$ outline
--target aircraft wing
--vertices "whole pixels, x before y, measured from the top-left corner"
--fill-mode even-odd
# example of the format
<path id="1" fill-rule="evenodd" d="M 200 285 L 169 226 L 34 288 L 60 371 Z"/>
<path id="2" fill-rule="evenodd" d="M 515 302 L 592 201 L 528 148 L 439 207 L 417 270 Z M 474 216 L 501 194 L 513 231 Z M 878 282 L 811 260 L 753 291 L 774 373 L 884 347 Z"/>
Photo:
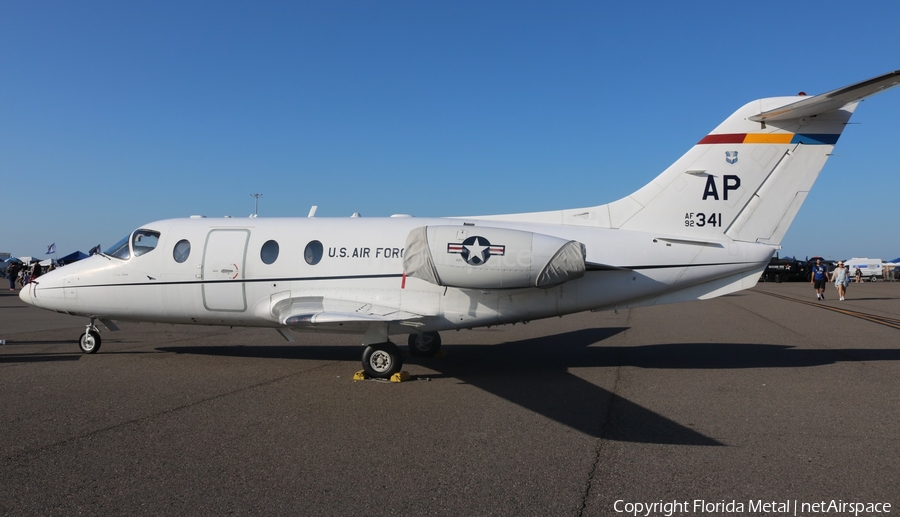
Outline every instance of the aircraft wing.
<path id="1" fill-rule="evenodd" d="M 812 116 L 836 110 L 850 103 L 859 101 L 865 98 L 900 84 L 900 69 L 874 78 L 818 95 L 807 98 L 790 104 L 749 117 L 752 121 L 761 122 L 794 119 Z"/>
<path id="2" fill-rule="evenodd" d="M 283 300 L 272 306 L 272 312 L 284 326 L 296 328 L 316 328 L 342 330 L 352 329 L 356 326 L 364 327 L 375 322 L 395 323 L 415 327 L 420 325 L 420 321 L 428 316 L 401 310 L 393 307 L 375 305 L 370 303 L 317 297 L 302 297 Z"/>

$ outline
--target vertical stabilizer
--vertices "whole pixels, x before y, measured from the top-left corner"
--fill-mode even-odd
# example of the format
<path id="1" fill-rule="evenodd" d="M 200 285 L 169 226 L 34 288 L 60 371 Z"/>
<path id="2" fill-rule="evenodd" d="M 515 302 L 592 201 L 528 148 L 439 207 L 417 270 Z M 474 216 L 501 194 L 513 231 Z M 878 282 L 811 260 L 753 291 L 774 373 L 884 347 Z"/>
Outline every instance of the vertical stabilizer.
<path id="1" fill-rule="evenodd" d="M 610 213 L 618 213 L 623 205 L 635 207 L 617 226 L 624 229 L 650 230 L 702 240 L 723 238 L 723 234 L 734 240 L 778 244 L 825 163 L 852 113 L 855 104 L 811 118 L 766 123 L 751 121 L 750 117 L 774 106 L 788 104 L 803 97 L 765 99 L 752 102 L 739 109 L 652 182 L 632 195 L 628 201 L 620 200 L 610 205 Z"/>
<path id="2" fill-rule="evenodd" d="M 627 197 L 595 209 L 608 214 L 609 227 L 654 232 L 699 240 L 731 240 L 778 245 L 781 241 L 861 99 L 897 85 L 900 81 L 900 70 L 814 97 L 803 96 L 768 98 L 751 102 L 739 109 L 649 184 Z"/>

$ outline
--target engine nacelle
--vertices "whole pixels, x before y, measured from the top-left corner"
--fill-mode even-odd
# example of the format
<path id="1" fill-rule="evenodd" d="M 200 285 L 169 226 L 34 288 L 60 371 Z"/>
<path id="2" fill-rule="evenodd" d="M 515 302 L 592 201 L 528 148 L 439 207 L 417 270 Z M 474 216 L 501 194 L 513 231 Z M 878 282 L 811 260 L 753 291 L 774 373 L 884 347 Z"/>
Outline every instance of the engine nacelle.
<path id="1" fill-rule="evenodd" d="M 404 256 L 404 269 L 407 276 L 421 279 L 440 286 L 477 289 L 524 288 L 529 287 L 549 288 L 583 276 L 585 271 L 585 250 L 581 243 L 537 233 L 509 229 L 467 226 L 431 226 L 417 228 L 411 231 L 407 238 Z"/>

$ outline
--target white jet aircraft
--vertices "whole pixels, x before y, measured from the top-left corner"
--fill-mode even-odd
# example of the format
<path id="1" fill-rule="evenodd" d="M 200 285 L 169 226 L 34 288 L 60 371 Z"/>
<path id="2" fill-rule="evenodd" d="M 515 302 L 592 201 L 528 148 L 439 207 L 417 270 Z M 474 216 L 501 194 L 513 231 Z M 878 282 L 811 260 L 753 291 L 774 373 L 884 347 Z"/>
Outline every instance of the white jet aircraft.
<path id="1" fill-rule="evenodd" d="M 410 355 L 434 355 L 440 347 L 439 331 L 506 324 L 581 312 L 707 299 L 753 287 L 782 239 L 860 100 L 900 84 L 900 70 L 820 95 L 765 98 L 745 104 L 646 186 L 619 201 L 593 207 L 523 214 L 443 218 L 215 218 L 195 217 L 154 222 L 138 228 L 104 253 L 47 273 L 21 291 L 20 299 L 37 307 L 90 318 L 79 344 L 84 353 L 98 352 L 101 342 L 96 320 L 115 331 L 114 320 L 275 328 L 290 342 L 291 330 L 362 334 L 364 371 L 371 377 L 387 378 L 400 370 L 404 356 L 389 336 L 408 333 Z"/>

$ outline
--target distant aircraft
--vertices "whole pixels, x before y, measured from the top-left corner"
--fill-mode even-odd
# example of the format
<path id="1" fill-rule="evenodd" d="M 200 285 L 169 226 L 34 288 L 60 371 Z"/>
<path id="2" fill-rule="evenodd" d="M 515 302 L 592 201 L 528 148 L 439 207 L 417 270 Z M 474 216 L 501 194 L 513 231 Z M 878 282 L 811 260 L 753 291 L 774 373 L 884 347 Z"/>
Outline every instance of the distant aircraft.
<path id="1" fill-rule="evenodd" d="M 646 186 L 619 201 L 592 207 L 522 214 L 422 219 L 403 215 L 389 218 L 192 218 L 164 220 L 144 225 L 101 254 L 47 273 L 21 291 L 20 299 L 37 307 L 90 318 L 79 344 L 83 353 L 96 353 L 101 343 L 97 321 L 116 331 L 114 320 L 275 328 L 290 342 L 293 331 L 357 333 L 366 347 L 361 359 L 367 375 L 386 379 L 400 370 L 404 356 L 389 336 L 407 333 L 410 355 L 434 355 L 442 344 L 438 331 L 506 324 L 580 312 L 708 299 L 754 286 L 782 239 L 860 100 L 900 84 L 900 70 L 819 95 L 766 98 L 745 104 Z"/>

